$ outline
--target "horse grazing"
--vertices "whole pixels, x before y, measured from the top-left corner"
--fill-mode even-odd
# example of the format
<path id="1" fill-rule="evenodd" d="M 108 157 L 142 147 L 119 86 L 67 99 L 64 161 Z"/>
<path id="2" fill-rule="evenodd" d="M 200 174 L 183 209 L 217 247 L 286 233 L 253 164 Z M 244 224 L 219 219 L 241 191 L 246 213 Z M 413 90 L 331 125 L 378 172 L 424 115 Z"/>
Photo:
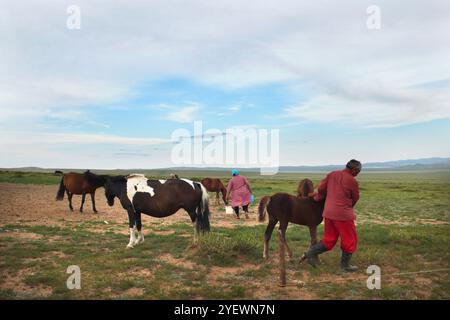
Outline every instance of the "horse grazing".
<path id="1" fill-rule="evenodd" d="M 218 206 L 220 204 L 219 195 L 219 191 L 222 195 L 222 198 L 226 206 L 227 202 L 226 197 L 227 192 L 225 187 L 220 179 L 216 178 L 205 178 L 201 180 L 202 185 L 206 188 L 208 192 L 216 192 L 216 202 Z"/>
<path id="2" fill-rule="evenodd" d="M 287 244 L 285 235 L 289 222 L 310 227 L 311 246 L 317 243 L 317 227 L 322 221 L 322 215 L 324 207 L 324 201 L 316 202 L 307 195 L 311 195 L 313 189 L 310 189 L 311 184 L 302 181 L 299 185 L 306 186 L 301 188 L 302 193 L 298 197 L 285 193 L 277 193 L 271 196 L 266 196 L 262 198 L 259 204 L 259 222 L 264 221 L 267 212 L 269 216 L 269 222 L 264 235 L 264 248 L 263 257 L 267 259 L 269 254 L 269 242 L 274 228 L 279 221 L 280 223 L 279 228 L 281 232 L 281 239 L 287 249 L 289 258 L 292 258 L 292 251 Z"/>
<path id="3" fill-rule="evenodd" d="M 185 179 L 149 180 L 143 175 L 137 174 L 133 174 L 129 176 L 118 176 L 109 178 L 105 185 L 105 194 L 109 206 L 113 206 L 116 197 L 119 199 L 122 206 L 128 213 L 130 233 L 130 240 L 127 247 L 132 248 L 136 245 L 145 241 L 142 231 L 141 213 L 160 218 L 169 216 L 175 214 L 179 209 L 183 209 L 187 211 L 194 225 L 194 244 L 196 244 L 199 231 L 205 232 L 210 230 L 209 217 L 208 195 L 207 191 L 201 183 Z M 135 237 L 135 226 L 137 227 L 138 237 Z"/>
<path id="4" fill-rule="evenodd" d="M 63 174 L 58 191 L 56 197 L 56 201 L 62 201 L 66 192 L 68 197 L 69 203 L 69 207 L 71 211 L 73 211 L 72 198 L 74 194 L 78 195 L 82 195 L 82 200 L 80 210 L 82 213 L 85 200 L 86 194 L 90 194 L 91 196 L 93 211 L 97 213 L 95 202 L 95 195 L 96 189 L 103 186 L 106 182 L 107 176 L 101 175 L 92 174 L 89 170 L 82 174 L 70 172 L 70 173 L 64 174 L 60 171 L 55 171 L 55 174 Z"/>

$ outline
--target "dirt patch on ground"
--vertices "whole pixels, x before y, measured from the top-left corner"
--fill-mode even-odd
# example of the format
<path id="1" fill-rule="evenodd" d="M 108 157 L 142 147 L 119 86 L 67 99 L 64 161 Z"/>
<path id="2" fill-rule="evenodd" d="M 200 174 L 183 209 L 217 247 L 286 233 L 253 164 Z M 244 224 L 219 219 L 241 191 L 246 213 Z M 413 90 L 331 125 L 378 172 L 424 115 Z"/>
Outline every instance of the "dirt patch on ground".
<path id="1" fill-rule="evenodd" d="M 416 223 L 420 224 L 437 225 L 445 225 L 450 224 L 449 222 L 437 220 L 435 219 L 418 219 L 417 218 Z"/>
<path id="2" fill-rule="evenodd" d="M 141 288 L 131 288 L 126 290 L 116 297 L 136 297 L 144 295 L 145 291 L 145 289 Z"/>
<path id="3" fill-rule="evenodd" d="M 157 235 L 170 235 L 175 234 L 175 231 L 173 230 L 168 230 L 164 231 L 153 231 L 151 232 Z"/>
<path id="4" fill-rule="evenodd" d="M 213 266 L 209 272 L 207 276 L 207 283 L 211 285 L 217 285 L 218 283 L 227 281 L 227 277 L 234 276 L 238 276 L 245 271 L 254 270 L 258 269 L 259 266 L 251 264 L 246 263 L 236 267 L 223 267 Z"/>
<path id="5" fill-rule="evenodd" d="M 126 279 L 130 277 L 130 276 L 134 277 L 138 277 L 140 276 L 148 278 L 154 278 L 155 273 L 161 268 L 161 267 L 160 263 L 151 269 L 142 267 L 133 267 L 126 272 L 122 272 L 118 273 L 118 278 L 121 279 Z"/>
<path id="6" fill-rule="evenodd" d="M 187 261 L 184 259 L 175 258 L 175 257 L 168 253 L 167 253 L 158 257 L 158 260 L 168 263 L 172 265 L 177 266 L 188 269 L 192 270 L 199 267 L 198 266 L 198 265 L 189 261 Z"/>
<path id="7" fill-rule="evenodd" d="M 21 296 L 29 295 L 33 297 L 39 297 L 43 298 L 48 297 L 53 293 L 53 289 L 50 287 L 42 285 L 30 286 L 24 283 L 23 280 L 27 277 L 35 273 L 30 269 L 22 269 L 14 274 L 8 273 L 2 275 L 3 281 L 0 285 L 1 289 L 6 291 L 9 290 Z"/>
<path id="8" fill-rule="evenodd" d="M 34 240 L 36 239 L 40 239 L 44 236 L 34 233 L 29 232 L 25 232 L 7 231 L 9 232 L 4 232 L 0 233 L 0 238 L 6 238 L 10 237 L 22 239 L 30 239 Z"/>

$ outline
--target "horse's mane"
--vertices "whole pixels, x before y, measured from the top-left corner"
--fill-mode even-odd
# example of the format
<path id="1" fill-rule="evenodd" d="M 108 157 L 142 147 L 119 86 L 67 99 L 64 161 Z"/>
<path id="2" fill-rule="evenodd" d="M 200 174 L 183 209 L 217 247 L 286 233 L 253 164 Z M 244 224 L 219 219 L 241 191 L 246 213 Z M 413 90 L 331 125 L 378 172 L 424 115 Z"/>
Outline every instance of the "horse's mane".
<path id="1" fill-rule="evenodd" d="M 122 175 L 118 176 L 114 176 L 107 178 L 112 182 L 125 182 L 127 179 L 127 177 Z"/>
<path id="2" fill-rule="evenodd" d="M 307 178 L 300 181 L 297 190 L 297 196 L 302 198 L 307 197 L 314 192 L 314 187 L 313 183 L 309 178 L 308 180 Z"/>
<path id="3" fill-rule="evenodd" d="M 134 178 L 146 178 L 144 174 L 139 174 L 133 173 L 135 174 L 131 174 L 126 177 L 127 179 Z"/>
<path id="4" fill-rule="evenodd" d="M 170 173 L 169 175 L 169 179 L 179 179 L 179 176 L 178 175 L 174 173 Z"/>
<path id="5" fill-rule="evenodd" d="M 109 176 L 103 175 L 98 175 L 93 173 L 89 170 L 88 170 L 84 172 L 84 175 L 89 182 L 90 183 L 97 186 L 102 185 L 104 185 L 108 177 Z"/>

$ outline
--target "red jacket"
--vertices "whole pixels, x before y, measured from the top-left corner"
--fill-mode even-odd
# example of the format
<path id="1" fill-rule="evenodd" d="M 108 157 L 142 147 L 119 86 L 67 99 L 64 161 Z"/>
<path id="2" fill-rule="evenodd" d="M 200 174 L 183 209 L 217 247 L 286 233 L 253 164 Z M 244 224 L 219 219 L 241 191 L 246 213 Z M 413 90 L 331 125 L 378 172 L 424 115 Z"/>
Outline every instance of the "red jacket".
<path id="1" fill-rule="evenodd" d="M 323 215 L 323 217 L 334 220 L 346 221 L 347 220 L 355 220 L 356 216 L 353 208 L 359 199 L 359 188 L 358 183 L 348 168 L 343 170 L 341 170 L 330 172 L 320 184 L 318 188 L 318 193 L 315 197 L 316 202 L 325 199 L 325 205 Z"/>

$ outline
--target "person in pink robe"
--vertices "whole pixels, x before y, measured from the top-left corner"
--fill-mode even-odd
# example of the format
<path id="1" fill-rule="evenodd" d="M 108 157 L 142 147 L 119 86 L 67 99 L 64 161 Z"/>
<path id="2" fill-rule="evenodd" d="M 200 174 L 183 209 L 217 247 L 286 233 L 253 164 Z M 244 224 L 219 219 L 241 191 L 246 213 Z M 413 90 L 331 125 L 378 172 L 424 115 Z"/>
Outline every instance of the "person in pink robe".
<path id="1" fill-rule="evenodd" d="M 233 176 L 229 182 L 227 188 L 227 193 L 226 198 L 228 202 L 230 195 L 232 200 L 231 203 L 235 213 L 237 219 L 240 219 L 239 214 L 239 207 L 243 207 L 247 219 L 249 218 L 248 213 L 248 207 L 251 202 L 251 198 L 252 192 L 250 185 L 246 177 L 240 175 L 238 170 L 235 169 L 231 171 Z"/>

